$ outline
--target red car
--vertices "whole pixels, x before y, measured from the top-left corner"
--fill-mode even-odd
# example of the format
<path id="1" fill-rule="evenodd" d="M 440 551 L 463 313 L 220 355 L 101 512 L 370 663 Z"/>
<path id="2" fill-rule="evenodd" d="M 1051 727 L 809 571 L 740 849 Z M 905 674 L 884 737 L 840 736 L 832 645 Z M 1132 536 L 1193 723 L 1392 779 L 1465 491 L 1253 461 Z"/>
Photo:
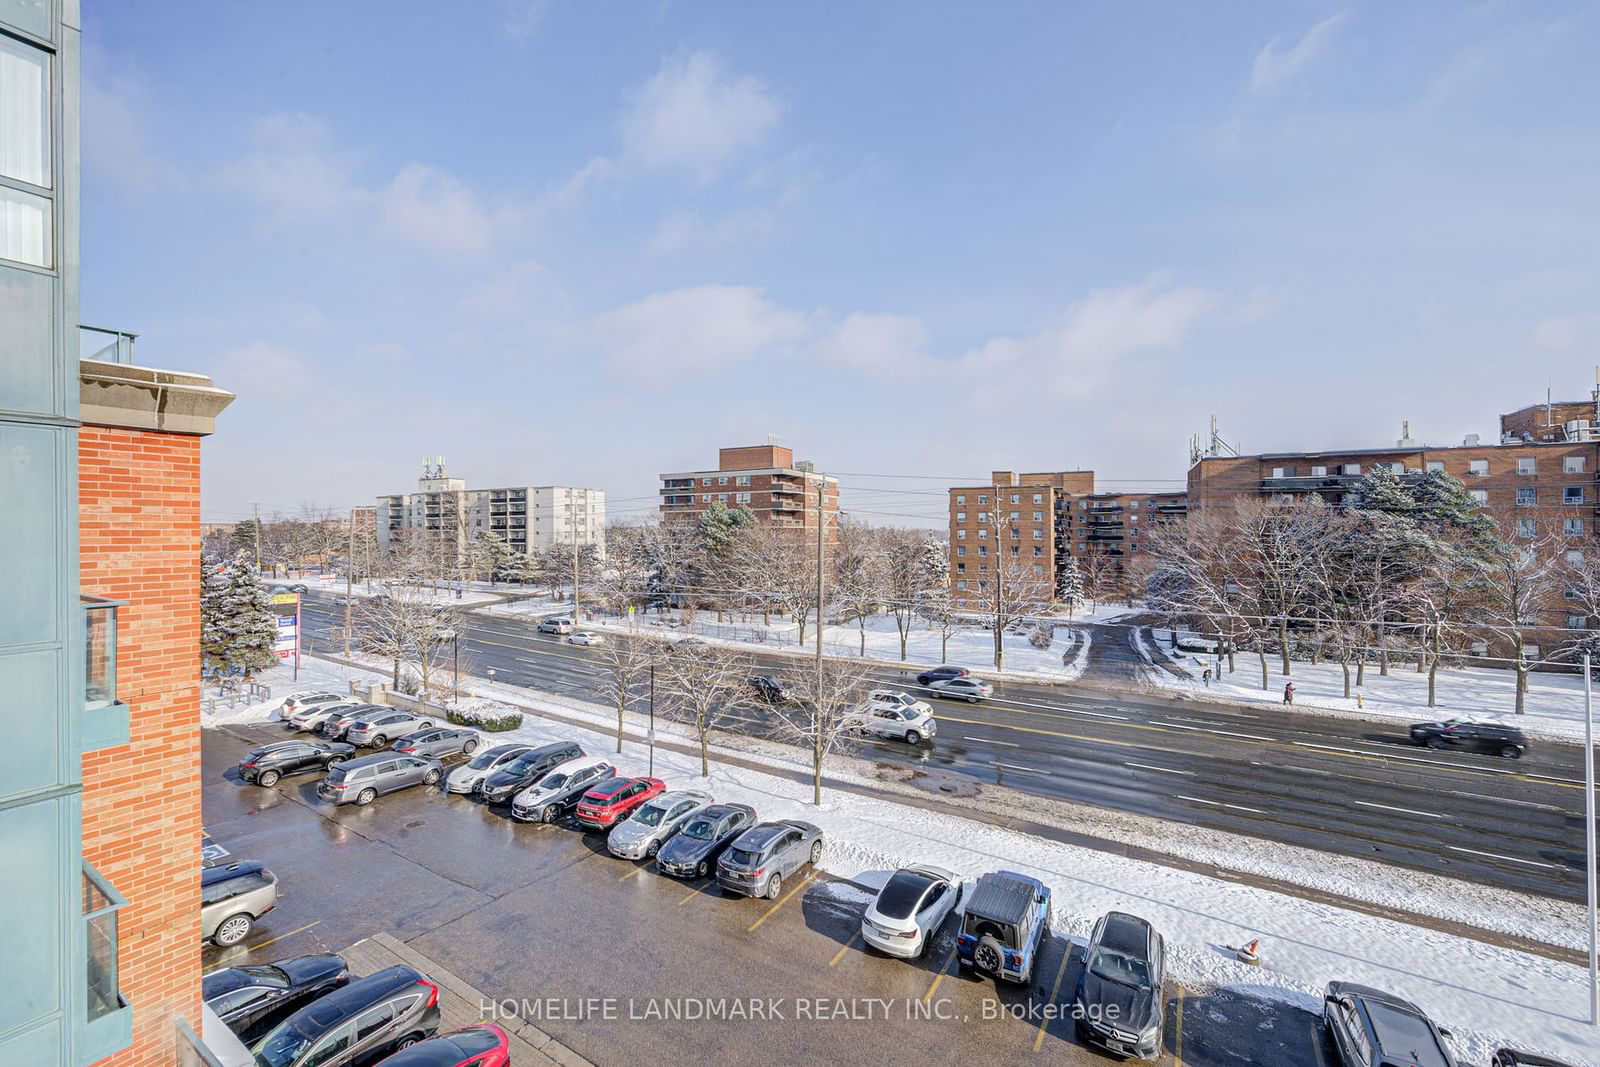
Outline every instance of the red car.
<path id="1" fill-rule="evenodd" d="M 628 816 L 635 808 L 666 790 L 665 783 L 660 779 L 644 777 L 613 777 L 602 782 L 585 793 L 575 809 L 575 815 L 578 822 L 591 829 L 608 829 Z"/>
<path id="2" fill-rule="evenodd" d="M 482 1024 L 438 1034 L 396 1053 L 381 1061 L 381 1067 L 510 1067 L 508 1038 L 504 1030 L 494 1024 Z"/>

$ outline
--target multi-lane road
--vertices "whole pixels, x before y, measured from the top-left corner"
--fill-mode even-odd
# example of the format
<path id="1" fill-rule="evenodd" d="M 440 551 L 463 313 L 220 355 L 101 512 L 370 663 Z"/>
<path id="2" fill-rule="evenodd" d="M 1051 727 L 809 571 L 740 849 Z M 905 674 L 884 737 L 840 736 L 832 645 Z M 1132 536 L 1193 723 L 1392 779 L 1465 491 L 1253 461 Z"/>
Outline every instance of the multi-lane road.
<path id="1" fill-rule="evenodd" d="M 985 704 L 955 703 L 926 695 L 940 724 L 933 743 L 868 742 L 873 760 L 930 768 L 1034 794 L 1339 853 L 1570 900 L 1583 899 L 1582 751 L 1574 746 L 1534 744 L 1522 761 L 1414 748 L 1393 724 L 1183 700 L 1135 689 L 1006 681 Z M 460 632 L 462 669 L 478 675 L 493 667 L 497 681 L 604 703 L 599 653 L 538 632 L 533 619 L 469 612 Z M 312 595 L 302 609 L 309 641 L 316 643 L 344 621 L 343 600 Z M 782 654 L 754 652 L 755 669 L 777 673 L 802 669 L 803 663 Z M 760 735 L 767 728 L 758 708 L 738 711 L 730 726 Z M 914 689 L 914 668 L 876 672 L 885 685 Z M 1129 639 L 1125 629 L 1108 627 L 1095 634 L 1102 653 Z"/>

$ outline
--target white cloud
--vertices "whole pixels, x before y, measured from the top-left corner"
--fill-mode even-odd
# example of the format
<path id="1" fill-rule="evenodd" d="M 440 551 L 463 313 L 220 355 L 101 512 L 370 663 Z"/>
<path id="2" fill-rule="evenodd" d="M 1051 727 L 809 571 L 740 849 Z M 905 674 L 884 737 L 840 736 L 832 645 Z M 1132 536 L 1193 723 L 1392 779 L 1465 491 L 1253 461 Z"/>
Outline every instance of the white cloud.
<path id="1" fill-rule="evenodd" d="M 921 321 L 916 318 L 894 314 L 857 311 L 849 315 L 813 346 L 812 352 L 819 359 L 831 365 L 867 374 L 884 377 L 916 371 L 926 358 L 927 332 Z"/>
<path id="2" fill-rule="evenodd" d="M 151 109 L 145 86 L 131 78 L 118 77 L 103 81 L 86 72 L 81 81 L 82 144 L 83 164 L 96 175 L 140 192 L 181 189 L 185 179 L 184 172 L 170 164 L 150 146 L 143 116 Z"/>
<path id="3" fill-rule="evenodd" d="M 806 327 L 803 316 L 770 303 L 758 289 L 743 286 L 703 285 L 654 294 L 602 316 L 593 323 L 593 334 L 613 371 L 632 380 L 664 385 L 683 375 L 695 375 L 726 368 L 801 337 Z"/>
<path id="4" fill-rule="evenodd" d="M 736 210 L 722 217 L 707 220 L 695 212 L 678 212 L 664 219 L 647 239 L 646 248 L 653 254 L 669 254 L 700 247 L 724 247 L 767 236 L 776 224 L 773 212 L 762 209 Z"/>
<path id="5" fill-rule="evenodd" d="M 383 222 L 394 235 L 421 245 L 444 251 L 461 253 L 480 251 L 489 244 L 491 227 L 488 218 L 469 189 L 451 175 L 421 164 L 413 163 L 403 167 L 390 184 L 378 194 Z"/>
<path id="6" fill-rule="evenodd" d="M 218 387 L 243 396 L 258 395 L 280 396 L 306 388 L 312 384 L 312 377 L 306 364 L 298 355 L 286 349 L 266 342 L 256 341 L 224 353 L 217 365 L 214 379 Z"/>
<path id="7" fill-rule="evenodd" d="M 628 155 L 648 169 L 688 171 L 704 181 L 719 171 L 738 154 L 761 140 L 777 121 L 779 109 L 764 85 L 753 77 L 725 77 L 714 55 L 700 50 L 684 57 L 665 61 L 657 74 L 642 88 L 623 121 L 622 134 Z"/>
<path id="8" fill-rule="evenodd" d="M 1286 44 L 1281 35 L 1273 38 L 1258 52 L 1252 66 L 1250 84 L 1251 90 L 1260 91 L 1270 89 L 1290 79 L 1316 58 L 1328 43 L 1334 31 L 1346 17 L 1346 12 L 1340 11 L 1316 23 L 1293 45 Z"/>
<path id="9" fill-rule="evenodd" d="M 326 124 L 314 116 L 298 113 L 280 113 L 261 118 L 253 125 L 249 137 L 251 147 L 242 157 L 222 169 L 222 181 L 284 216 L 325 215 L 347 207 L 364 195 L 354 181 L 356 155 L 338 146 Z"/>

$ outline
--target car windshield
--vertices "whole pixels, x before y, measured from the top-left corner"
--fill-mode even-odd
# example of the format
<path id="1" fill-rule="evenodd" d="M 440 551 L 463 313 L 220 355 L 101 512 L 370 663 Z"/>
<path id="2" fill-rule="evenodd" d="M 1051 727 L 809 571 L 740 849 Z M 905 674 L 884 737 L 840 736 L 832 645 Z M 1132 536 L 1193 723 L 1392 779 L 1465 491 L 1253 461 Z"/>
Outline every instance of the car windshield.
<path id="1" fill-rule="evenodd" d="M 542 757 L 533 754 L 529 754 L 515 759 L 506 765 L 505 770 L 521 774 L 526 773 L 535 768 L 542 762 Z"/>
<path id="2" fill-rule="evenodd" d="M 491 750 L 479 754 L 467 765 L 471 768 L 480 770 L 490 768 L 501 758 L 500 754 L 494 752 Z"/>
<path id="3" fill-rule="evenodd" d="M 665 814 L 665 808 L 653 803 L 644 806 L 634 814 L 631 821 L 650 827 L 659 826 Z"/>
<path id="4" fill-rule="evenodd" d="M 894 873 L 877 898 L 876 909 L 882 915 L 889 918 L 902 919 L 910 915 L 930 884 L 930 879 L 924 874 L 904 870 Z"/>
<path id="5" fill-rule="evenodd" d="M 1148 964 L 1144 961 L 1107 948 L 1100 948 L 1092 957 L 1088 966 L 1090 972 L 1098 977 L 1118 984 L 1140 988 L 1148 988 L 1150 984 Z"/>
<path id="6" fill-rule="evenodd" d="M 748 866 L 753 865 L 759 861 L 759 853 L 743 849 L 729 849 L 727 856 L 729 863 Z"/>
<path id="7" fill-rule="evenodd" d="M 542 788 L 549 789 L 558 789 L 566 785 L 569 777 L 566 773 L 556 773 L 548 776 L 542 780 L 540 784 Z"/>
<path id="8" fill-rule="evenodd" d="M 287 1020 L 267 1035 L 252 1050 L 257 1067 L 288 1067 L 311 1045 L 312 1037 L 292 1028 Z"/>
<path id="9" fill-rule="evenodd" d="M 254 984 L 279 988 L 285 988 L 290 984 L 287 975 L 277 967 L 266 965 L 261 966 L 250 966 L 240 967 L 239 971 L 248 976 Z"/>
<path id="10" fill-rule="evenodd" d="M 715 823 L 707 819 L 694 819 L 687 824 L 681 832 L 682 836 L 695 840 L 712 840 L 715 830 Z"/>

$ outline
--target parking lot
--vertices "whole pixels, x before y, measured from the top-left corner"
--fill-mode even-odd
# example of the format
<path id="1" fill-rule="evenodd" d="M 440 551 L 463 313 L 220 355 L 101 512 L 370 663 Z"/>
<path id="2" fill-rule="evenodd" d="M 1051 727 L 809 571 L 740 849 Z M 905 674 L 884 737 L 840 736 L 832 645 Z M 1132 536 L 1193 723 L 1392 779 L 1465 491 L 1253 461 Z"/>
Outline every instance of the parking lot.
<path id="1" fill-rule="evenodd" d="M 259 962 L 312 951 L 335 951 L 381 931 L 401 939 L 596 1063 L 666 1055 L 777 1062 L 828 1059 L 910 1061 L 1106 1063 L 1105 1056 L 1076 1044 L 1067 1012 L 1081 957 L 1064 938 L 1051 937 L 1028 988 L 1001 987 L 960 970 L 953 957 L 954 921 L 949 919 L 925 960 L 905 963 L 864 950 L 856 933 L 868 894 L 860 886 L 818 873 L 786 887 L 776 902 L 724 897 L 712 881 L 681 883 L 606 854 L 603 836 L 559 826 L 522 825 L 473 801 L 422 786 L 380 798 L 368 808 L 318 803 L 315 773 L 287 778 L 271 790 L 245 785 L 231 768 L 251 746 L 285 736 L 275 725 L 204 731 L 204 813 L 207 836 L 236 858 L 262 860 L 279 876 L 279 902 L 241 947 L 205 950 L 206 964 Z M 1304 1011 L 1250 998 L 1168 988 L 1165 1064 L 1295 1066 L 1324 1063 L 1313 1017 Z"/>

